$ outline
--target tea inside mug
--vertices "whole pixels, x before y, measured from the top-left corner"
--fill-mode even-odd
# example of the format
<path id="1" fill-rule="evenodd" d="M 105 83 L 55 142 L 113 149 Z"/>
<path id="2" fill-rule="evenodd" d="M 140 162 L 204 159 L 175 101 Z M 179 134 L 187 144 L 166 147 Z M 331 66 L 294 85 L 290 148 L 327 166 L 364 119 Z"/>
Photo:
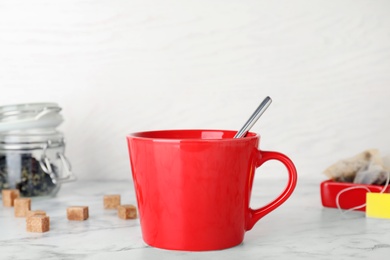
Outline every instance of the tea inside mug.
<path id="1" fill-rule="evenodd" d="M 154 131 L 134 133 L 133 136 L 144 138 L 159 139 L 184 140 L 189 139 L 187 140 L 194 139 L 214 140 L 229 139 L 233 139 L 237 131 L 215 130 L 162 130 L 160 131 Z M 245 137 L 252 137 L 257 136 L 255 133 L 248 133 Z"/>

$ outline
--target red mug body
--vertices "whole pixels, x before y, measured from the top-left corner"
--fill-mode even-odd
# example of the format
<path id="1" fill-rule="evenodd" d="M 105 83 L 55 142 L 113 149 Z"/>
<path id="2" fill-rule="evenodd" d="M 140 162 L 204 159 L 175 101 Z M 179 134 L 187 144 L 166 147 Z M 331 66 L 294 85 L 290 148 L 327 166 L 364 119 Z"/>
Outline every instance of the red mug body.
<path id="1" fill-rule="evenodd" d="M 291 194 L 295 187 L 297 175 L 293 163 L 285 155 L 274 152 L 263 152 L 258 149 L 260 137 L 254 133 L 249 133 L 243 138 L 233 138 L 237 131 L 221 130 L 164 130 L 160 131 L 139 132 L 127 136 L 133 180 L 136 193 L 143 239 L 148 245 L 164 249 L 193 251 L 216 250 L 232 247 L 242 243 L 246 231 L 252 228 L 259 219 L 281 205 Z M 280 160 L 286 167 L 289 175 L 288 184 L 280 196 L 262 208 L 253 210 L 249 207 L 253 180 L 256 168 L 266 161 L 271 159 Z"/>

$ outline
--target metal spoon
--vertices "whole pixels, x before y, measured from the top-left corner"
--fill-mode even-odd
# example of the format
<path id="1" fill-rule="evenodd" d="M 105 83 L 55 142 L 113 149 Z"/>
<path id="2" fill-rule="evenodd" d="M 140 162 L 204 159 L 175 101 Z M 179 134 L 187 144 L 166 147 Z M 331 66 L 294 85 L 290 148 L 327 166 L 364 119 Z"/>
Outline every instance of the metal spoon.
<path id="1" fill-rule="evenodd" d="M 240 138 L 245 137 L 248 132 L 256 122 L 269 106 L 271 104 L 272 100 L 269 96 L 267 96 L 258 107 L 251 116 L 241 129 L 238 131 L 234 137 L 235 138 Z"/>

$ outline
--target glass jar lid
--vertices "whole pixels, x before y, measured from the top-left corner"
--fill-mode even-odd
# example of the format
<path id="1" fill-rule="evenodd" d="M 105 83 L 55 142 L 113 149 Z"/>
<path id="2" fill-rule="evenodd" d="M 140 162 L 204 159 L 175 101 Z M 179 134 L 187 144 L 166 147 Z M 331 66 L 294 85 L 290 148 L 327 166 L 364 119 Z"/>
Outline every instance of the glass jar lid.
<path id="1" fill-rule="evenodd" d="M 63 122 L 63 116 L 59 113 L 62 109 L 55 103 L 28 103 L 24 104 L 18 104 L 12 105 L 0 106 L 0 132 L 19 130 L 29 129 L 44 128 L 55 128 Z"/>
<path id="2" fill-rule="evenodd" d="M 31 130 L 12 131 L 4 132 L 0 132 L 0 149 L 14 150 L 23 149 L 39 149 L 57 147 L 64 146 L 64 137 L 62 133 L 54 129 L 33 129 Z"/>

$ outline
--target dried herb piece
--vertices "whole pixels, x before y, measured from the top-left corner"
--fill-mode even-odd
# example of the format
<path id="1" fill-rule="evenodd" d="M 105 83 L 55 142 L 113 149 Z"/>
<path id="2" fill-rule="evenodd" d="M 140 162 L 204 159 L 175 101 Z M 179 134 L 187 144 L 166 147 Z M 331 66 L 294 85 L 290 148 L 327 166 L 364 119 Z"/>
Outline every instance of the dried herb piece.
<path id="1" fill-rule="evenodd" d="M 21 154 L 21 165 L 20 180 L 16 184 L 16 189 L 19 189 L 21 195 L 25 197 L 31 197 L 36 196 L 49 195 L 56 186 L 53 182 L 51 178 L 48 174 L 44 172 L 40 166 L 39 161 L 34 158 L 31 154 Z M 7 166 L 6 156 L 0 156 L 0 190 L 4 189 L 9 188 L 8 177 L 9 172 Z M 51 167 L 55 175 L 58 176 L 58 170 L 55 165 L 51 164 Z"/>

